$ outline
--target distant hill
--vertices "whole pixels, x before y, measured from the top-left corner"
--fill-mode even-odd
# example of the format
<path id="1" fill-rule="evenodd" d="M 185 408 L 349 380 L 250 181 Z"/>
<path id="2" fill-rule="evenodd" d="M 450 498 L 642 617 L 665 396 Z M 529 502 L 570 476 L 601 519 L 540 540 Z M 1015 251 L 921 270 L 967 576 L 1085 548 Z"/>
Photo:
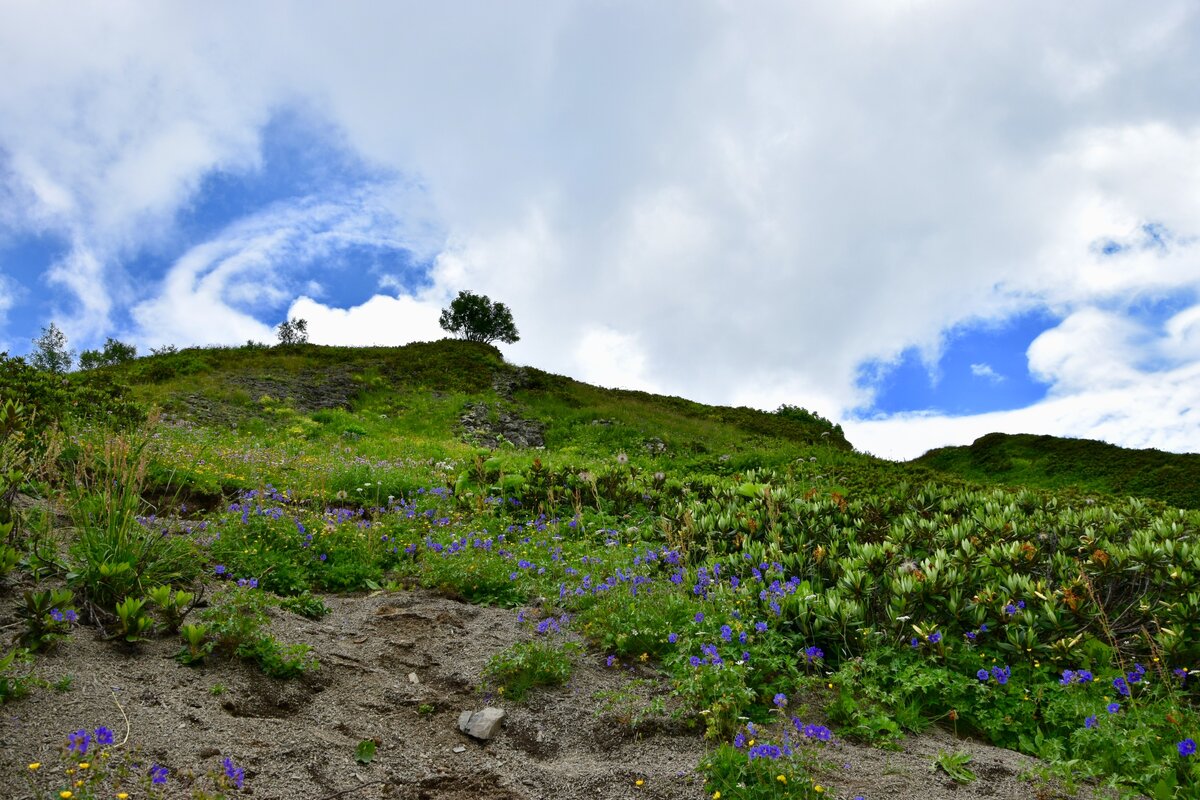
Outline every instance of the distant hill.
<path id="1" fill-rule="evenodd" d="M 1119 496 L 1134 496 L 1154 499 L 1183 508 L 1200 508 L 1200 454 L 1174 454 L 1152 449 L 1128 449 L 1095 440 L 1073 439 L 1042 435 L 993 433 L 979 438 L 969 446 L 947 447 L 931 450 L 911 463 L 981 483 L 1016 485 L 1058 490 L 1070 488 Z"/>
<path id="2" fill-rule="evenodd" d="M 789 405 L 773 411 L 705 405 L 682 398 L 602 388 L 533 368 L 512 365 L 491 345 L 449 339 L 400 347 L 332 347 L 315 345 L 190 348 L 69 375 L 69 382 L 50 380 L 14 359 L 2 359 L 0 397 L 10 396 L 35 406 L 86 408 L 111 416 L 117 396 L 161 407 L 167 416 L 207 427 L 255 432 L 283 425 L 308 438 L 330 430 L 356 438 L 384 423 L 390 433 L 444 447 L 487 446 L 543 447 L 560 458 L 584 464 L 622 452 L 650 467 L 661 454 L 676 468 L 719 477 L 761 468 L 793 470 L 799 462 L 822 462 L 816 471 L 844 492 L 872 492 L 897 482 L 1021 486 L 1074 496 L 1096 494 L 1145 498 L 1184 508 L 1200 508 L 1200 456 L 1127 449 L 1096 441 L 1029 435 L 988 434 L 967 447 L 943 447 L 900 465 L 855 452 L 838 425 L 807 409 Z"/>
<path id="3" fill-rule="evenodd" d="M 248 346 L 229 348 L 191 348 L 97 370 L 132 385 L 134 397 L 160 405 L 168 414 L 206 424 L 236 423 L 277 412 L 279 402 L 306 416 L 330 409 L 376 409 L 397 418 L 419 414 L 440 427 L 426 433 L 452 438 L 464 427 L 473 428 L 480 444 L 495 445 L 497 433 L 522 436 L 536 429 L 549 449 L 570 448 L 581 455 L 661 449 L 676 456 L 712 462 L 719 472 L 763 465 L 763 459 L 785 463 L 810 446 L 851 452 L 841 427 L 807 409 L 787 405 L 772 413 L 744 407 L 721 407 L 636 391 L 605 389 L 532 368 L 509 365 L 494 346 L 465 341 L 446 339 L 400 347 Z"/>

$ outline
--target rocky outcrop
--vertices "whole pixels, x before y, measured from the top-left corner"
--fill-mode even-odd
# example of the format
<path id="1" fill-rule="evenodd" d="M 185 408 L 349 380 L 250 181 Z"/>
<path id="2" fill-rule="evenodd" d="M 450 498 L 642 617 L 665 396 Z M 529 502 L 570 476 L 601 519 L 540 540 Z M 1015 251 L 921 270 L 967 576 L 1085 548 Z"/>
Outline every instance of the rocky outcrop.
<path id="1" fill-rule="evenodd" d="M 541 423 L 523 418 L 518 415 L 499 406 L 490 406 L 484 403 L 468 404 L 460 418 L 460 425 L 463 431 L 464 438 L 483 446 L 494 448 L 505 442 L 519 448 L 539 448 L 544 446 L 544 428 Z"/>

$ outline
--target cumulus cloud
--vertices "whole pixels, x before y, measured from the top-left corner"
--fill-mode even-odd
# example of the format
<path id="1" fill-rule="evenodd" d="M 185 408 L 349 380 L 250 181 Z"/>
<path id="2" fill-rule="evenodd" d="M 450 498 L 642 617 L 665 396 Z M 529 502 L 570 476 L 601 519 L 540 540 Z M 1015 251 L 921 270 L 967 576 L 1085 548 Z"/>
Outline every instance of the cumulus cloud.
<path id="1" fill-rule="evenodd" d="M 0 146 L 8 155 L 4 192 L 34 198 L 13 224 L 61 230 L 76 250 L 52 269 L 92 331 L 112 324 L 116 307 L 130 307 L 138 337 L 183 343 L 263 338 L 270 312 L 304 310 L 326 341 L 370 343 L 386 329 L 423 337 L 429 310 L 465 287 L 511 306 L 523 340 L 506 350 L 514 360 L 615 385 L 643 385 L 709 402 L 803 405 L 840 420 L 871 404 L 873 388 L 860 383 L 862 363 L 890 363 L 915 346 L 935 376 L 946 332 L 969 322 L 996 322 L 1031 308 L 1051 308 L 1066 321 L 1030 348 L 1030 369 L 1053 384 L 1056 404 L 1174 383 L 1195 361 L 1196 321 L 1182 316 L 1168 334 L 1141 332 L 1125 301 L 1200 288 L 1193 245 L 1200 212 L 1200 106 L 1178 101 L 1193 94 L 1200 10 L 1185 0 L 1137 8 L 1111 0 L 1083 10 L 1024 1 L 979 8 L 936 2 L 900 4 L 862 0 L 835 4 L 572 4 L 476 4 L 466 25 L 460 6 L 313 6 L 280 19 L 269 3 L 206 7 L 81 6 L 66 25 L 45 5 L 4 9 L 0 47 L 12 69 L 0 89 Z M 301 217 L 270 209 L 187 249 L 157 282 L 122 289 L 122 260 L 161 245 L 207 175 L 244 173 L 260 164 L 262 127 L 279 108 L 318 113 L 363 162 L 412 179 L 390 183 L 384 214 L 345 213 L 342 198 L 312 196 Z M 353 240 L 422 240 L 431 283 L 416 295 L 397 277 L 379 276 L 380 297 L 343 310 L 292 273 Z M 1144 438 L 1158 414 L 1135 406 L 1124 428 L 1085 414 L 1093 430 Z M 903 418 L 863 430 L 927 430 L 931 418 Z M 1147 222 L 1172 233 L 1164 247 L 1140 247 Z M 435 237 L 409 223 L 414 208 L 435 222 Z M 1148 367 L 1146 348 L 1173 356 L 1169 367 Z M 1097 360 L 1070 349 L 1081 345 L 1105 354 Z"/>
<path id="2" fill-rule="evenodd" d="M 288 317 L 305 319 L 308 323 L 309 341 L 315 344 L 355 346 L 370 345 L 391 346 L 420 341 L 432 341 L 445 337 L 438 322 L 441 308 L 439 304 L 407 296 L 392 297 L 377 295 L 360 305 L 348 308 L 330 307 L 307 297 L 301 297 L 289 308 Z"/>

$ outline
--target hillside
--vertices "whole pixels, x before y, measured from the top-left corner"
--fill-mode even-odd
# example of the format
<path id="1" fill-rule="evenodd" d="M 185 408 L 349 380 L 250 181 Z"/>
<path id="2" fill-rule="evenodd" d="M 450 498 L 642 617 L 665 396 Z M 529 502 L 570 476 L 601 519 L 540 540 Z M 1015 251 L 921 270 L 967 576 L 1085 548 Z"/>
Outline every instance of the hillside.
<path id="1" fill-rule="evenodd" d="M 1172 454 L 1153 449 L 1132 450 L 1098 441 L 1023 434 L 1015 435 L 991 433 L 964 447 L 945 447 L 929 451 L 912 463 L 983 484 L 1022 486 L 1052 490 L 1073 489 L 1119 497 L 1130 496 L 1152 499 L 1181 508 L 1200 508 L 1200 454 Z"/>
<path id="2" fill-rule="evenodd" d="M 1200 512 L 1088 490 L 995 486 L 920 464 L 896 464 L 854 452 L 836 425 L 799 407 L 768 413 L 595 387 L 504 361 L 493 347 L 448 341 L 397 348 L 251 347 L 181 351 L 60 378 L 0 360 L 0 770 L 3 796 L 113 796 L 170 774 L 168 797 L 229 798 L 244 780 L 264 797 L 514 798 L 575 797 L 880 798 L 893 796 L 1059 798 L 1078 785 L 1086 798 L 1097 784 L 1172 799 L 1198 796 L 1200 768 L 1189 752 L 1200 732 Z M 483 743 L 458 732 L 460 713 L 503 706 L 508 724 Z M 106 755 L 85 763 L 79 737 L 88 732 Z"/>

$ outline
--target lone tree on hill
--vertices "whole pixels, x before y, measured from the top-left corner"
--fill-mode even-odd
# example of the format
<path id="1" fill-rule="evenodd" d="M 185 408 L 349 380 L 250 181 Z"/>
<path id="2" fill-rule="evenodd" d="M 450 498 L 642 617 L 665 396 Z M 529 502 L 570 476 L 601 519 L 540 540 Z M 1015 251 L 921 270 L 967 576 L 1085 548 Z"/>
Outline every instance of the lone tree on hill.
<path id="1" fill-rule="evenodd" d="M 68 349 L 66 336 L 52 321 L 33 342 L 35 349 L 30 355 L 30 364 L 37 369 L 54 373 L 64 373 L 70 370 L 74 359 L 74 352 Z"/>
<path id="2" fill-rule="evenodd" d="M 279 345 L 296 345 L 304 344 L 308 343 L 307 321 L 301 318 L 294 318 L 280 324 L 277 329 L 278 341 Z"/>
<path id="3" fill-rule="evenodd" d="M 477 295 L 468 291 L 460 291 L 448 309 L 443 309 L 440 318 L 440 326 L 448 332 L 466 340 L 484 343 L 490 343 L 497 340 L 507 343 L 514 343 L 520 339 L 510 311 L 503 303 L 493 303 L 487 296 Z"/>

